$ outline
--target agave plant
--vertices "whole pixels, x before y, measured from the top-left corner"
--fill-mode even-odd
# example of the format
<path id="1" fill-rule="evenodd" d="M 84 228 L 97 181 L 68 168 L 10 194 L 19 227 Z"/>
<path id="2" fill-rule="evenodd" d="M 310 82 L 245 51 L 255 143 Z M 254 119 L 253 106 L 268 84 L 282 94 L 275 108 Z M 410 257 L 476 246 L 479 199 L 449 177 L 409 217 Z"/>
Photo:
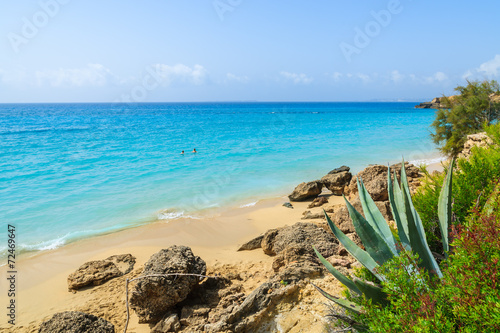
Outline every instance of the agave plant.
<path id="1" fill-rule="evenodd" d="M 346 205 L 356 231 L 364 246 L 365 250 L 360 248 L 337 227 L 325 213 L 327 221 L 332 231 L 347 251 L 382 282 L 386 278 L 376 269 L 404 250 L 416 252 L 421 260 L 420 267 L 428 271 L 431 276 L 443 277 L 441 271 L 428 246 L 422 222 L 412 202 L 407 178 L 403 160 L 401 171 L 401 185 L 399 185 L 395 171 L 393 178 L 389 168 L 388 173 L 388 191 L 390 204 L 394 219 L 396 223 L 399 240 L 394 236 L 388 224 L 370 196 L 363 183 L 362 179 L 358 179 L 357 183 L 360 200 L 365 217 L 354 208 L 345 197 Z M 357 278 L 350 279 L 333 267 L 315 248 L 314 251 L 327 270 L 331 273 L 353 293 L 364 296 L 373 302 L 383 305 L 387 303 L 386 296 L 380 285 Z M 451 223 L 451 193 L 452 173 L 454 161 L 452 160 L 439 197 L 438 211 L 443 247 L 446 254 L 449 250 L 448 237 L 448 227 Z M 359 314 L 363 312 L 363 308 L 356 303 L 330 295 L 319 287 L 315 286 L 321 294 L 344 308 Z"/>

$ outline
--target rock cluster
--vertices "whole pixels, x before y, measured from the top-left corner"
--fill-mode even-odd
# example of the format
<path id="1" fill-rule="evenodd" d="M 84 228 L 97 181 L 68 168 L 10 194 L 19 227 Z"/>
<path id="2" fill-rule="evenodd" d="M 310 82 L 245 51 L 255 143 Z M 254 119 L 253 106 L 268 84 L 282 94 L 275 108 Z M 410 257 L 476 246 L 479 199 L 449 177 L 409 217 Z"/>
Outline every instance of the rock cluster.
<path id="1" fill-rule="evenodd" d="M 441 97 L 436 97 L 430 102 L 423 102 L 418 105 L 415 106 L 415 108 L 420 108 L 429 109 L 427 108 L 434 109 L 438 109 L 443 108 L 446 106 L 442 104 L 443 102 L 443 98 Z"/>
<path id="2" fill-rule="evenodd" d="M 70 274 L 67 280 L 68 282 L 68 288 L 70 291 L 79 289 L 91 285 L 100 285 L 111 279 L 128 273 L 133 269 L 136 258 L 129 254 L 124 254 L 120 255 L 114 255 L 104 260 L 90 261 L 85 263 L 77 269 L 74 273 Z"/>
<path id="3" fill-rule="evenodd" d="M 349 172 L 350 168 L 346 166 L 342 166 L 331 171 L 319 180 L 299 184 L 288 197 L 289 197 L 290 201 L 303 201 L 317 198 L 322 192 L 323 187 L 324 187 L 331 191 L 333 195 L 342 195 L 346 186 L 348 185 L 353 175 Z"/>

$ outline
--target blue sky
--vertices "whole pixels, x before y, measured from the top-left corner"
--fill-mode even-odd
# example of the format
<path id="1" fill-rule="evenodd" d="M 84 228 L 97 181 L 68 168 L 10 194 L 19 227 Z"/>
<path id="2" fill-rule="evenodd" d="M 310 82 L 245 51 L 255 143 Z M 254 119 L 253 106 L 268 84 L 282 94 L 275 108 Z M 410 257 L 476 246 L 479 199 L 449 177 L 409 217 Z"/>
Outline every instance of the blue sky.
<path id="1" fill-rule="evenodd" d="M 500 28 L 500 3 L 493 1 L 460 2 L 454 1 L 418 1 L 414 0 L 354 1 L 319 0 L 311 1 L 217 0 L 139 0 L 64 0 L 16 1 L 0 0 L 0 103 L 21 102 L 87 102 L 264 101 L 364 101 L 387 100 L 423 101 L 444 94 L 451 94 L 456 85 L 465 83 L 465 79 L 500 79 L 500 45 L 498 35 Z"/>

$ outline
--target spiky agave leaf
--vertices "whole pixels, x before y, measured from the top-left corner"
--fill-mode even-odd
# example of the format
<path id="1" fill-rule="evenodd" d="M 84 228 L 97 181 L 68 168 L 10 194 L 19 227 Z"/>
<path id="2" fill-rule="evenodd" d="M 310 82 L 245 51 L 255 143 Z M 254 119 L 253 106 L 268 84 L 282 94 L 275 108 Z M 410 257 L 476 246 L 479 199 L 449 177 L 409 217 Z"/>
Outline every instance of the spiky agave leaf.
<path id="1" fill-rule="evenodd" d="M 399 184 L 395 170 L 394 171 L 393 173 L 394 177 L 394 182 L 393 186 L 395 202 L 396 206 L 400 219 L 401 224 L 406 235 L 408 240 L 409 240 L 408 224 L 408 220 L 406 215 L 404 202 L 403 199 L 402 190 L 403 186 Z"/>
<path id="2" fill-rule="evenodd" d="M 375 284 L 371 282 L 365 281 L 355 277 L 353 280 L 354 284 L 362 291 L 366 298 L 370 299 L 374 303 L 379 304 L 385 306 L 389 304 L 386 293 L 382 291 L 382 287 Z"/>
<path id="3" fill-rule="evenodd" d="M 364 308 L 361 306 L 355 303 L 335 296 L 331 295 L 319 287 L 312 283 L 311 283 L 323 296 L 339 305 L 348 310 L 352 311 L 357 314 L 360 314 L 364 312 Z"/>
<path id="4" fill-rule="evenodd" d="M 396 246 L 396 241 L 385 219 L 368 192 L 362 180 L 358 179 L 357 181 L 359 196 L 365 218 L 384 240 L 395 256 L 398 252 Z"/>
<path id="5" fill-rule="evenodd" d="M 369 255 L 375 260 L 378 265 L 381 265 L 393 258 L 394 254 L 383 238 L 357 210 L 348 201 L 344 196 L 349 213 L 349 214 L 357 233 Z"/>
<path id="6" fill-rule="evenodd" d="M 400 242 L 406 250 L 411 250 L 410 242 L 407 233 L 408 226 L 406 216 L 402 216 L 402 212 L 404 209 L 404 204 L 402 200 L 401 190 L 400 190 L 396 175 L 394 175 L 394 184 L 392 181 L 391 171 L 388 167 L 388 195 L 392 213 L 397 226 L 398 233 Z"/>
<path id="7" fill-rule="evenodd" d="M 336 278 L 343 284 L 352 291 L 358 294 L 361 294 L 361 292 L 353 281 L 341 273 L 319 253 L 315 247 L 313 245 L 313 248 L 316 254 L 320 261 L 331 274 Z"/>
<path id="8" fill-rule="evenodd" d="M 442 238 L 443 247 L 446 256 L 448 256 L 449 246 L 448 237 L 449 229 L 449 225 L 451 225 L 452 213 L 451 209 L 452 195 L 452 181 L 453 171 L 454 159 L 452 159 L 449 166 L 446 178 L 441 190 L 438 202 L 438 212 L 439 222 Z"/>
<path id="9" fill-rule="evenodd" d="M 402 193 L 405 210 L 408 221 L 408 234 L 412 250 L 417 253 L 422 261 L 422 266 L 428 270 L 431 275 L 438 275 L 441 279 L 442 275 L 439 266 L 433 256 L 428 245 L 422 223 L 420 217 L 417 212 L 412 203 L 407 178 L 404 166 L 404 161 L 401 170 L 401 179 Z"/>
<path id="10" fill-rule="evenodd" d="M 330 228 L 339 241 L 353 257 L 359 261 L 362 265 L 370 271 L 378 278 L 383 281 L 383 277 L 375 271 L 379 266 L 376 262 L 367 252 L 363 250 L 359 247 L 350 239 L 333 223 L 325 211 L 325 216 L 330 227 Z"/>

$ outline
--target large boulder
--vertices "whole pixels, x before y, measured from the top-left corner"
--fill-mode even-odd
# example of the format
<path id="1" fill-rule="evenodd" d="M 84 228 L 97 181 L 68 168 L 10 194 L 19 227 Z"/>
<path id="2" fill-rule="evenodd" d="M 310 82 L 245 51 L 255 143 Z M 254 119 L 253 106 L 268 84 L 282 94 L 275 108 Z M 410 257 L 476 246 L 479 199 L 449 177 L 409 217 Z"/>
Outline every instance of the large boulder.
<path id="1" fill-rule="evenodd" d="M 362 179 L 364 184 L 374 201 L 383 201 L 388 200 L 387 183 L 387 173 L 388 167 L 383 165 L 371 165 L 361 171 L 354 177 L 352 179 L 346 191 L 348 195 L 352 198 L 358 195 L 357 183 L 357 179 L 360 178 Z"/>
<path id="2" fill-rule="evenodd" d="M 325 187 L 332 192 L 332 194 L 339 196 L 343 194 L 346 186 L 348 186 L 352 178 L 352 174 L 347 171 L 343 171 L 335 173 L 330 173 L 324 176 L 321 180 Z"/>
<path id="3" fill-rule="evenodd" d="M 103 319 L 87 313 L 71 311 L 67 311 L 65 312 L 57 313 L 50 319 L 42 323 L 39 329 L 38 333 L 114 333 L 115 331 L 114 325 Z"/>
<path id="4" fill-rule="evenodd" d="M 387 178 L 387 173 L 388 167 L 383 165 L 371 165 L 359 172 L 350 182 L 349 186 L 346 188 L 345 193 L 351 199 L 358 197 L 357 180 L 360 177 L 363 181 L 364 185 L 374 201 L 388 201 Z M 418 167 L 405 161 L 405 168 L 410 188 L 413 193 L 420 184 L 419 179 L 423 176 Z M 391 173 L 397 172 L 396 173 L 398 181 L 400 181 L 401 163 L 390 165 Z"/>
<path id="5" fill-rule="evenodd" d="M 76 290 L 89 285 L 100 285 L 111 279 L 128 273 L 132 270 L 135 263 L 135 258 L 130 254 L 124 254 L 112 256 L 104 260 L 92 261 L 86 262 L 73 273 L 68 276 L 68 290 Z"/>
<path id="6" fill-rule="evenodd" d="M 155 323 L 161 319 L 167 311 L 180 302 L 183 301 L 198 283 L 200 278 L 196 276 L 190 276 L 176 275 L 160 277 L 146 277 L 147 275 L 187 274 L 193 274 L 206 275 L 206 263 L 199 257 L 194 255 L 189 247 L 183 246 L 172 246 L 167 249 L 164 249 L 153 255 L 144 266 L 144 270 L 141 276 L 145 277 L 136 283 L 131 295 L 130 302 L 132 308 L 138 315 L 140 323 Z"/>
<path id="7" fill-rule="evenodd" d="M 292 226 L 289 226 L 278 229 L 273 229 L 269 230 L 265 233 L 261 244 L 264 252 L 269 255 L 273 256 L 278 254 L 289 247 L 300 247 L 305 248 L 308 253 L 314 254 L 312 247 L 313 246 L 326 257 L 335 253 L 338 241 L 332 233 L 328 233 L 322 228 L 313 223 L 298 222 Z"/>
<path id="8" fill-rule="evenodd" d="M 290 201 L 303 201 L 315 198 L 321 193 L 323 185 L 320 181 L 311 181 L 313 182 L 303 183 L 299 184 L 289 196 Z"/>

